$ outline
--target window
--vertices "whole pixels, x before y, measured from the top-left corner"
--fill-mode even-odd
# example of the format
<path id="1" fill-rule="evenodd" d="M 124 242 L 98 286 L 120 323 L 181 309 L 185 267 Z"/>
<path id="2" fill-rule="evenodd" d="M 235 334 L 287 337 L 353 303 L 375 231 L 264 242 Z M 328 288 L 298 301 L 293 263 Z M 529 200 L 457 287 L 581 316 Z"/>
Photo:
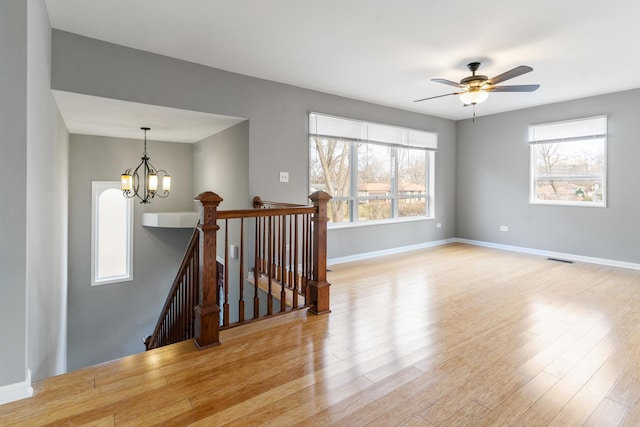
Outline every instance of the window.
<path id="1" fill-rule="evenodd" d="M 606 144 L 607 116 L 589 118 L 529 126 L 529 135 L 531 166 L 531 179 L 530 202 L 536 204 L 545 204 L 606 207 Z"/>
<path id="2" fill-rule="evenodd" d="M 433 217 L 434 155 L 437 148 L 437 134 L 428 132 L 334 117 L 313 113 L 309 117 L 310 164 L 309 175 L 311 193 L 320 190 L 325 191 L 333 197 L 329 205 L 330 223 L 350 223 L 416 217 Z"/>
<path id="3" fill-rule="evenodd" d="M 133 200 L 123 197 L 119 181 L 93 181 L 92 186 L 92 286 L 133 280 L 132 266 L 133 244 L 132 228 L 133 220 Z"/>

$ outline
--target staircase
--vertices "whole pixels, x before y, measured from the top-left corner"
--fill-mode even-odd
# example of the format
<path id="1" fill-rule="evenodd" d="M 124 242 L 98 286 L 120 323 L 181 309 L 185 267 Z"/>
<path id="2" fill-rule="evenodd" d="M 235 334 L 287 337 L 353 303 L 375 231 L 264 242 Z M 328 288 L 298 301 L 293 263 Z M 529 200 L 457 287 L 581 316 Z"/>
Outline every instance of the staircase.
<path id="1" fill-rule="evenodd" d="M 312 206 L 263 201 L 258 197 L 254 198 L 252 210 L 217 210 L 223 198 L 214 193 L 205 191 L 195 199 L 200 206 L 200 220 L 189 244 L 182 262 L 153 332 L 144 342 L 147 350 L 193 338 L 198 349 L 220 344 L 218 331 L 292 311 L 308 308 L 314 314 L 329 313 L 329 284 L 326 279 L 327 204 L 331 197 L 327 193 L 317 192 L 309 196 Z"/>

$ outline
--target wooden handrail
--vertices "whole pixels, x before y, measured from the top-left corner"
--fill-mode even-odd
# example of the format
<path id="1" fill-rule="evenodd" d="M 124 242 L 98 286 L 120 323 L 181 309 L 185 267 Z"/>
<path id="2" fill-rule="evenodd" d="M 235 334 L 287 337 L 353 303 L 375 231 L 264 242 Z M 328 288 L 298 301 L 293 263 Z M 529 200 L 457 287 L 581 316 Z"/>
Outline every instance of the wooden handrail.
<path id="1" fill-rule="evenodd" d="M 200 206 L 200 219 L 154 331 L 144 344 L 149 349 L 192 337 L 198 349 L 219 345 L 219 330 L 306 307 L 313 314 L 329 313 L 329 284 L 326 279 L 327 204 L 331 198 L 327 193 L 317 192 L 311 195 L 312 206 L 263 201 L 258 197 L 254 198 L 253 209 L 229 210 L 217 210 L 223 199 L 215 193 L 205 192 L 194 199 Z M 218 232 L 224 233 L 223 265 L 218 262 Z M 231 229 L 239 231 L 239 239 L 233 231 L 237 243 L 229 245 Z M 253 239 L 253 249 L 244 248 Z M 253 309 L 245 310 L 245 304 L 253 304 Z M 245 261 L 254 263 L 252 269 L 245 265 Z M 235 246 L 233 254 L 229 254 L 230 246 Z M 238 269 L 236 275 L 230 269 Z M 247 300 L 252 293 L 252 302 Z M 174 307 L 179 307 L 180 313 Z"/>
<path id="2" fill-rule="evenodd" d="M 246 218 L 257 217 L 264 217 L 294 214 L 313 214 L 318 210 L 314 207 L 301 205 L 294 207 L 260 209 L 262 208 L 254 209 L 220 211 L 217 212 L 217 218 L 220 219 Z"/>
<path id="3" fill-rule="evenodd" d="M 259 196 L 255 196 L 252 204 L 255 209 L 280 207 L 284 208 L 289 207 L 308 207 L 307 205 L 295 204 L 287 203 L 283 202 L 263 201 Z"/>

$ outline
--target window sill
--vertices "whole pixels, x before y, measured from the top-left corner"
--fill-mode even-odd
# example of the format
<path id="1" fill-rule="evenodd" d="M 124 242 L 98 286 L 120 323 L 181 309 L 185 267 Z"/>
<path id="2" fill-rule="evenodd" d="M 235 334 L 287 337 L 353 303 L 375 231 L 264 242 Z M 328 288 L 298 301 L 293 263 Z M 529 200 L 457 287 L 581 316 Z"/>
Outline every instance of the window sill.
<path id="1" fill-rule="evenodd" d="M 597 208 L 607 208 L 606 203 L 598 203 L 576 202 L 559 202 L 549 201 L 545 202 L 537 201 L 529 201 L 529 205 L 548 206 L 576 207 Z"/>
<path id="2" fill-rule="evenodd" d="M 333 225 L 329 224 L 328 229 L 329 231 L 334 230 L 353 228 L 373 226 L 390 225 L 403 223 L 423 221 L 434 220 L 434 217 L 426 216 L 420 216 L 418 217 L 409 217 L 390 220 L 362 221 L 345 223 L 341 223 Z"/>

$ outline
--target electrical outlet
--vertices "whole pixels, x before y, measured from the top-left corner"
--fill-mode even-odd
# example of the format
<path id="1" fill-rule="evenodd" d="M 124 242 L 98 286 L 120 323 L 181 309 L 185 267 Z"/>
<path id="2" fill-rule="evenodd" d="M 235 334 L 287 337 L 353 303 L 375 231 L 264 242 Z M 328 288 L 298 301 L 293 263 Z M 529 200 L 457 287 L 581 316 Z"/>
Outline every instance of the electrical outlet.
<path id="1" fill-rule="evenodd" d="M 442 228 L 442 223 L 438 222 L 436 225 L 437 228 Z"/>
<path id="2" fill-rule="evenodd" d="M 501 227 L 500 225 L 500 231 L 507 232 L 509 231 L 509 227 L 507 226 L 502 225 Z"/>
<path id="3" fill-rule="evenodd" d="M 279 180 L 281 183 L 285 183 L 289 182 L 289 173 L 287 172 L 280 172 L 279 175 Z"/>
<path id="4" fill-rule="evenodd" d="M 237 259 L 238 257 L 238 245 L 232 244 L 230 244 L 229 247 L 229 256 L 233 259 Z"/>

